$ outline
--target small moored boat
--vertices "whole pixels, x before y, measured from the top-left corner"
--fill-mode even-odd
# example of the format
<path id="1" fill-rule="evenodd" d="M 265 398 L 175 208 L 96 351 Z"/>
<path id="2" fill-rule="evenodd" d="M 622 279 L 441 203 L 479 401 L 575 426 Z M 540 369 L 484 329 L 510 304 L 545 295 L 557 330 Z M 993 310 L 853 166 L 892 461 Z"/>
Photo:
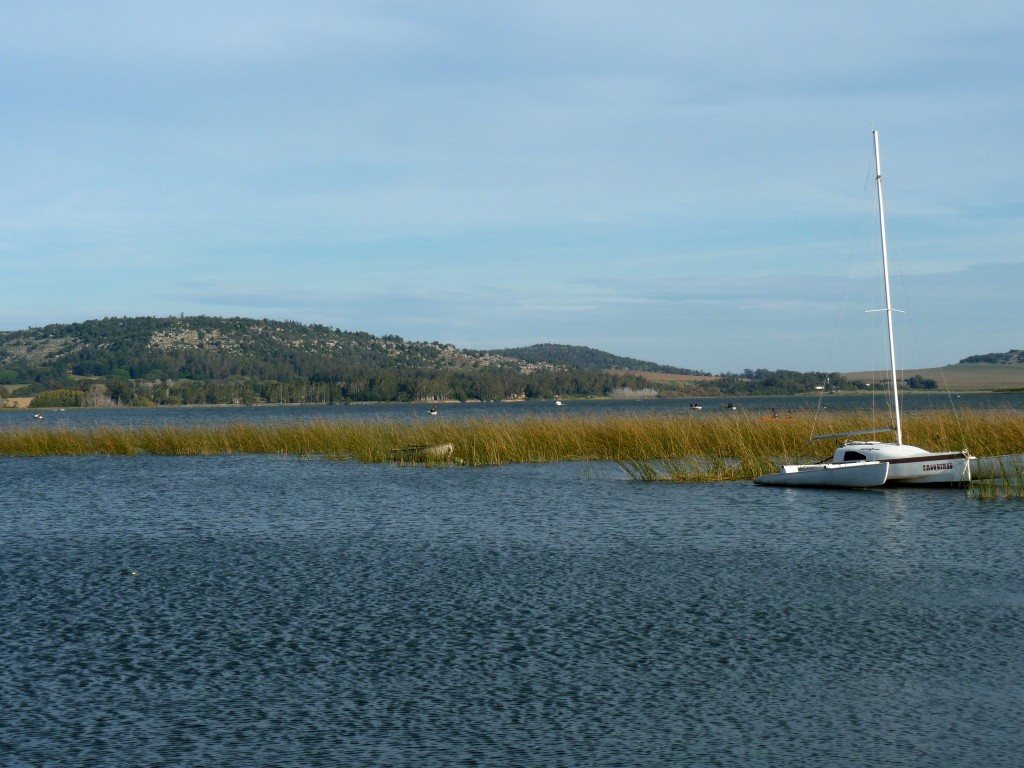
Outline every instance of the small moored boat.
<path id="1" fill-rule="evenodd" d="M 887 316 L 888 348 L 892 389 L 893 423 L 888 427 L 816 436 L 815 439 L 845 438 L 879 432 L 895 432 L 895 441 L 849 440 L 835 449 L 831 461 L 814 464 L 785 466 L 777 473 L 756 478 L 755 482 L 764 485 L 818 485 L 805 480 L 804 473 L 820 471 L 821 467 L 865 468 L 865 478 L 846 472 L 835 474 L 845 480 L 827 484 L 849 487 L 871 487 L 863 479 L 870 479 L 878 471 L 870 465 L 886 464 L 886 472 L 880 484 L 945 485 L 960 485 L 971 481 L 972 462 L 978 461 L 965 450 L 934 452 L 903 443 L 893 325 L 893 309 L 891 297 L 878 133 L 873 131 L 873 138 L 885 305 L 882 310 Z M 846 482 L 845 478 L 856 479 L 853 484 Z"/>
<path id="2" fill-rule="evenodd" d="M 889 463 L 877 461 L 850 464 L 837 464 L 829 463 L 805 465 L 784 465 L 779 472 L 755 478 L 754 483 L 761 485 L 782 486 L 868 488 L 883 486 L 888 478 Z"/>

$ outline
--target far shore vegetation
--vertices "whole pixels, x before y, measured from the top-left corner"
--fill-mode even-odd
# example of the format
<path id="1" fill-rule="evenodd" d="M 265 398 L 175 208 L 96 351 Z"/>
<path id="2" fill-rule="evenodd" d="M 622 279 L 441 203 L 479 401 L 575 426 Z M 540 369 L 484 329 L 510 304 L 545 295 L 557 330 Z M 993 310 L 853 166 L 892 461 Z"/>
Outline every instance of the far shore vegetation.
<path id="1" fill-rule="evenodd" d="M 0 332 L 0 406 L 65 407 L 296 404 L 523 400 L 588 397 L 729 397 L 858 392 L 890 387 L 885 375 L 872 372 L 856 373 L 754 369 L 716 374 L 619 356 L 587 347 L 547 343 L 507 349 L 469 350 L 438 342 L 409 341 L 394 335 L 380 336 L 288 321 L 200 316 L 111 318 Z M 1007 391 L 1024 389 L 1024 352 L 1013 350 L 1006 353 L 978 355 L 949 367 L 902 372 L 901 387 L 908 391 Z"/>
<path id="2" fill-rule="evenodd" d="M 711 376 L 659 374 L 639 371 L 610 371 L 586 369 L 520 371 L 506 370 L 392 370 L 360 369 L 341 372 L 332 377 L 282 380 L 218 379 L 134 379 L 124 375 L 88 376 L 73 374 L 40 377 L 27 383 L 0 383 L 0 407 L 29 398 L 27 405 L 32 408 L 190 406 L 194 405 L 336 404 L 358 402 L 389 402 L 496 401 L 607 397 L 623 399 L 776 396 L 816 393 L 857 393 L 871 390 L 864 382 L 848 380 L 836 373 L 757 370 Z M 904 380 L 900 386 L 908 391 L 934 391 L 935 381 L 916 376 Z"/>

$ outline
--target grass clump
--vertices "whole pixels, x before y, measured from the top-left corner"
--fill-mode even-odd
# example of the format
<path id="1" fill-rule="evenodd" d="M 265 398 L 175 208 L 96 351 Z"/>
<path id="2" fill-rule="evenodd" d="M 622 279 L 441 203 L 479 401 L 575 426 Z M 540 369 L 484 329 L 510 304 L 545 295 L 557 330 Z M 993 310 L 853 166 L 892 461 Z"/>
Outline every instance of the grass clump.
<path id="1" fill-rule="evenodd" d="M 998 460 L 998 465 L 994 473 L 990 476 L 974 480 L 970 483 L 968 491 L 969 495 L 975 498 L 987 500 L 997 500 L 1024 499 L 1024 464 L 1014 456 L 1005 456 Z"/>

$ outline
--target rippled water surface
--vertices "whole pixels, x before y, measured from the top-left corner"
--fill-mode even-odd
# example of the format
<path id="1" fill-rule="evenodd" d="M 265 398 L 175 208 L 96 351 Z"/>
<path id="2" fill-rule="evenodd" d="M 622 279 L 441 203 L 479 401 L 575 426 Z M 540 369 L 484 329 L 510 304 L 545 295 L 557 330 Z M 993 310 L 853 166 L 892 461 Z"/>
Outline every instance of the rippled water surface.
<path id="1" fill-rule="evenodd" d="M 0 459 L 0 766 L 572 766 L 784 765 L 1018 766 L 1024 751 L 1024 503 L 978 502 L 954 491 L 902 490 L 855 492 L 762 488 L 745 483 L 683 485 L 630 483 L 614 464 L 568 464 L 438 469 L 245 456 Z"/>

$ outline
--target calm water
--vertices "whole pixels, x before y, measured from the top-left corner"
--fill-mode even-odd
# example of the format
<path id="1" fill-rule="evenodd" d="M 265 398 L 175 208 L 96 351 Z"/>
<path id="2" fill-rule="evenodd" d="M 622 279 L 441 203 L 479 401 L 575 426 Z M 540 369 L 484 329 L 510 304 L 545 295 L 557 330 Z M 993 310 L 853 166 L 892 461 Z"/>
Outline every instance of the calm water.
<path id="1" fill-rule="evenodd" d="M 126 426 L 216 424 L 244 421 L 269 422 L 307 420 L 388 420 L 411 421 L 429 419 L 429 406 L 422 403 L 387 403 L 383 404 L 322 405 L 255 407 L 229 406 L 42 410 L 43 419 L 33 419 L 35 411 L 0 409 L 0 429 L 23 428 L 42 429 L 58 427 L 81 428 L 110 425 Z M 640 414 L 687 415 L 693 418 L 721 415 L 727 402 L 738 405 L 737 414 L 768 415 L 773 408 L 778 412 L 812 412 L 820 406 L 833 410 L 876 410 L 886 412 L 884 398 L 867 395 L 844 395 L 821 398 L 813 396 L 637 400 L 567 400 L 561 408 L 552 401 L 535 401 L 511 403 L 443 403 L 437 405 L 440 417 L 449 419 L 516 418 L 551 415 L 595 417 L 611 413 L 635 412 Z M 950 395 L 943 393 L 918 393 L 901 398 L 901 408 L 910 414 L 916 410 L 957 408 L 1020 412 L 1024 417 L 1024 393 Z M 703 411 L 690 410 L 690 403 L 702 403 Z"/>
<path id="2" fill-rule="evenodd" d="M 0 765 L 9 766 L 887 766 L 1019 766 L 1024 749 L 1024 503 L 972 501 L 956 491 L 904 490 L 857 492 L 762 488 L 745 483 L 683 485 L 630 483 L 613 464 L 576 464 L 430 469 L 255 456 L 0 459 Z"/>

